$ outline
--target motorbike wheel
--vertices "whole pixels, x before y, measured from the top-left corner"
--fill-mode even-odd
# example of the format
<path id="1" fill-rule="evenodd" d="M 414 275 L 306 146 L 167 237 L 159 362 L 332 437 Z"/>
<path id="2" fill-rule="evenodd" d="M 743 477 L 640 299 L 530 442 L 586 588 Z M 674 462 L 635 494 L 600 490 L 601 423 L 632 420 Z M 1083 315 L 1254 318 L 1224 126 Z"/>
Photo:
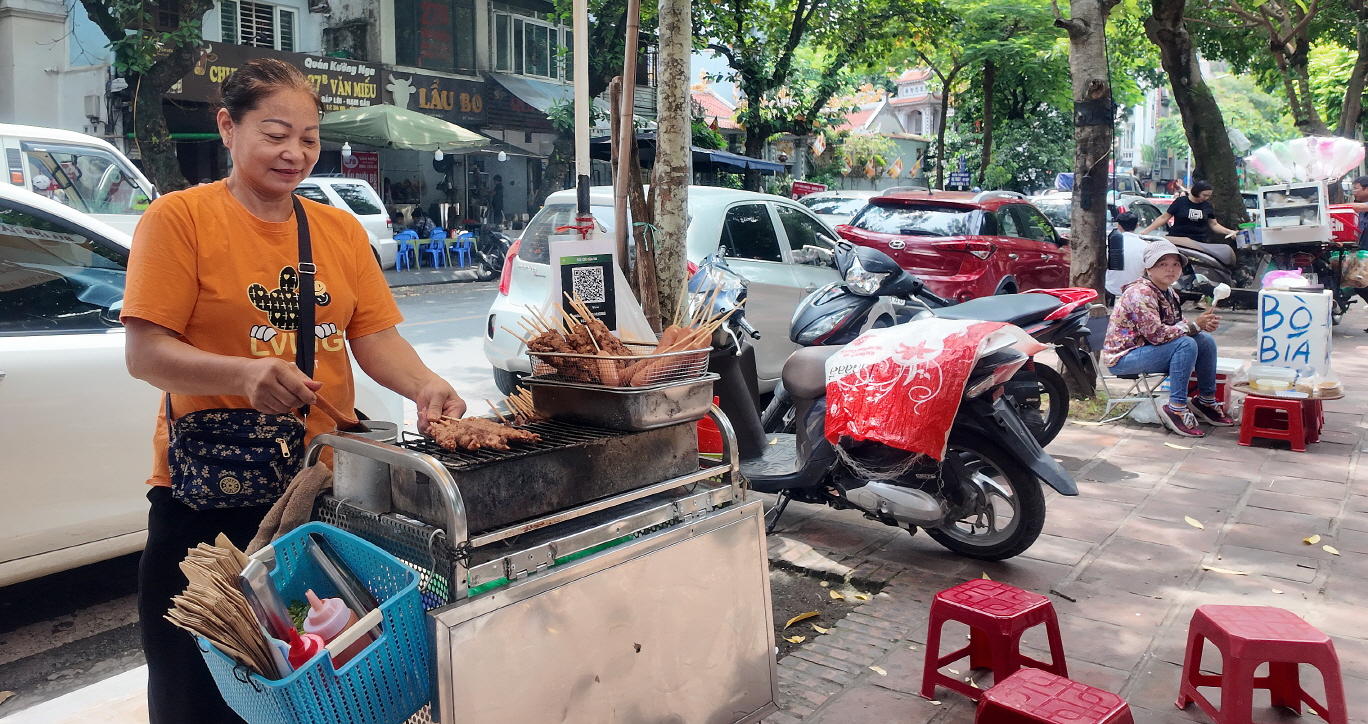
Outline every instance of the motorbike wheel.
<path id="1" fill-rule="evenodd" d="M 1044 495 L 1038 480 L 999 445 L 980 433 L 966 430 L 952 430 L 946 454 L 958 456 L 970 479 L 945 482 L 962 485 L 969 500 L 965 517 L 937 528 L 927 528 L 926 533 L 943 547 L 965 557 L 991 561 L 1004 560 L 1021 554 L 1033 544 L 1043 529 L 1046 513 Z M 953 475 L 954 466 L 945 466 L 948 473 Z"/>
<path id="2" fill-rule="evenodd" d="M 1066 381 L 1056 370 L 1047 365 L 1037 363 L 1034 369 L 1039 382 L 1041 402 L 1039 408 L 1022 409 L 1018 406 L 1018 412 L 1039 444 L 1043 447 L 1049 444 L 1058 435 L 1067 420 L 1070 404 L 1070 397 Z"/>
<path id="3" fill-rule="evenodd" d="M 482 254 L 477 254 L 475 260 L 474 269 L 476 273 L 476 280 L 482 282 L 492 280 L 499 273 L 493 270 Z"/>
<path id="4" fill-rule="evenodd" d="M 767 433 L 796 433 L 795 416 L 795 409 L 791 402 L 780 400 L 776 394 L 763 411 L 761 419 L 762 429 Z"/>

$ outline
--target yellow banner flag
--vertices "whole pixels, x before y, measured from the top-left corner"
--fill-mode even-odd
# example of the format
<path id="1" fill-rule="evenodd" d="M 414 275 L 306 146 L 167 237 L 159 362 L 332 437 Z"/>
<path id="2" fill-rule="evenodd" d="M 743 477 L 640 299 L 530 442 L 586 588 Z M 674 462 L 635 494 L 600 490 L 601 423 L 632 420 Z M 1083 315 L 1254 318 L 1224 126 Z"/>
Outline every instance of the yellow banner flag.
<path id="1" fill-rule="evenodd" d="M 897 158 L 886 170 L 886 175 L 890 178 L 898 178 L 902 173 L 903 167 L 901 158 Z"/>
<path id="2" fill-rule="evenodd" d="M 864 171 L 866 178 L 873 179 L 877 173 L 877 169 L 872 158 L 867 161 Z"/>
<path id="3" fill-rule="evenodd" d="M 814 138 L 810 146 L 813 156 L 818 157 L 822 155 L 826 149 L 826 143 L 823 134 L 817 134 Z"/>

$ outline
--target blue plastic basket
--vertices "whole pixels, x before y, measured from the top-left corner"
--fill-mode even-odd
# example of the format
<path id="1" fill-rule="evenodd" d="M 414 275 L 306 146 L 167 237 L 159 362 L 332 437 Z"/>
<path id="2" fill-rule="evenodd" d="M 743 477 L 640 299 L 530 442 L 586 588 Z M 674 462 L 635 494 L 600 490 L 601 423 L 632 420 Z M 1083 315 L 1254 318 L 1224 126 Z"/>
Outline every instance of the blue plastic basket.
<path id="1" fill-rule="evenodd" d="M 324 651 L 282 680 L 273 681 L 262 678 L 198 636 L 199 647 L 224 698 L 231 708 L 250 724 L 401 724 L 429 702 L 429 660 L 423 610 L 418 590 L 419 576 L 390 554 L 356 536 L 329 525 L 313 522 L 300 527 L 273 543 L 276 564 L 272 576 L 285 601 L 305 600 L 305 590 L 312 588 L 321 598 L 338 595 L 327 577 L 308 554 L 304 544 L 310 533 L 320 533 L 328 540 L 347 565 L 378 599 L 384 622 L 381 636 L 339 669 L 334 669 L 331 657 Z"/>

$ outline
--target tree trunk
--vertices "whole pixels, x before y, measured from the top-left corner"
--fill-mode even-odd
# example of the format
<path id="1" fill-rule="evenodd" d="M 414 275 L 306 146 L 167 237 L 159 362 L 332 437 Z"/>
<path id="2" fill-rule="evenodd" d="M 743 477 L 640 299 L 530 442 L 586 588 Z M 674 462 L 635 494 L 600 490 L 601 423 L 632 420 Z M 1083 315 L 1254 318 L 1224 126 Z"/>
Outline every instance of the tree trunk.
<path id="1" fill-rule="evenodd" d="M 1365 88 L 1365 79 L 1368 79 L 1368 14 L 1360 7 L 1356 13 L 1359 18 L 1356 34 L 1357 54 L 1356 62 L 1347 81 L 1342 109 L 1336 131 L 1336 135 L 1351 139 L 1355 137 L 1362 109 L 1362 98 Z"/>
<path id="2" fill-rule="evenodd" d="M 1070 62 L 1074 107 L 1075 133 L 1074 184 L 1070 234 L 1071 260 L 1071 284 L 1076 287 L 1090 287 L 1103 294 L 1106 265 L 1106 198 L 1112 142 L 1112 125 L 1115 111 L 1107 64 L 1105 27 L 1113 3 L 1106 0 L 1071 0 L 1069 19 L 1057 18 L 1056 25 L 1065 29 L 1070 37 Z"/>
<path id="3" fill-rule="evenodd" d="M 983 73 L 983 91 L 984 105 L 982 117 L 983 130 L 982 153 L 979 177 L 979 185 L 987 189 L 986 174 L 991 161 L 993 138 L 993 102 L 996 65 L 990 60 L 984 62 Z"/>
<path id="4" fill-rule="evenodd" d="M 942 95 L 937 134 L 936 153 L 936 179 L 934 189 L 945 189 L 944 177 L 947 160 L 945 148 L 945 136 L 947 128 L 947 119 L 950 96 L 950 82 L 948 79 L 942 91 Z"/>
<path id="5" fill-rule="evenodd" d="M 1160 49 L 1162 66 L 1169 77 L 1175 103 L 1179 108 L 1194 161 L 1194 176 L 1210 181 L 1214 190 L 1212 202 L 1221 225 L 1232 228 L 1248 220 L 1239 189 L 1235 156 L 1228 139 L 1222 114 L 1213 94 L 1202 79 L 1196 53 L 1183 19 L 1186 0 L 1152 0 L 1152 17 L 1145 19 L 1146 34 Z"/>
<path id="6" fill-rule="evenodd" d="M 657 144 L 652 195 L 659 247 L 655 260 L 660 314 L 662 319 L 674 319 L 679 306 L 681 290 L 687 278 L 686 233 L 689 220 L 688 194 L 691 181 L 690 58 L 692 49 L 691 0 L 660 0 L 658 14 L 659 26 Z M 752 140 L 748 129 L 747 148 L 749 153 Z"/>
<path id="7" fill-rule="evenodd" d="M 1316 99 L 1310 86 L 1309 71 L 1309 55 L 1310 41 L 1309 37 L 1299 37 L 1293 40 L 1297 48 L 1289 57 L 1290 69 L 1295 78 L 1295 86 L 1300 99 L 1302 110 L 1301 116 L 1295 119 L 1297 127 L 1307 136 L 1327 136 L 1331 134 L 1316 106 Z"/>
<path id="8" fill-rule="evenodd" d="M 744 142 L 744 150 L 747 157 L 758 159 L 762 158 L 765 144 L 768 136 L 759 132 L 753 132 L 748 126 Z M 744 174 L 743 187 L 748 190 L 757 192 L 761 191 L 761 173 L 758 169 L 748 168 Z"/>
<path id="9" fill-rule="evenodd" d="M 569 187 L 567 183 L 567 177 L 572 168 L 574 155 L 574 138 L 572 133 L 558 133 L 553 143 L 553 148 L 542 175 L 540 184 L 535 194 L 536 206 L 539 208 L 544 205 L 548 196 L 555 192 Z"/>

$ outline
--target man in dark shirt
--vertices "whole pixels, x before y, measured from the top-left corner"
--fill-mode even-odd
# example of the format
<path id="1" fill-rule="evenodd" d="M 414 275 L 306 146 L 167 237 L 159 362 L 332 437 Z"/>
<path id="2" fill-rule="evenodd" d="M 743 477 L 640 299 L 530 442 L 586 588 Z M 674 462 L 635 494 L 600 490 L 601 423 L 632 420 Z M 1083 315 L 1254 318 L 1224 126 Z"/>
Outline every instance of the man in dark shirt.
<path id="1" fill-rule="evenodd" d="M 1233 238 L 1236 232 L 1219 224 L 1214 215 L 1214 209 L 1210 201 L 1213 191 L 1210 183 L 1204 180 L 1196 180 L 1187 194 L 1173 200 L 1166 211 L 1139 233 L 1144 235 L 1159 227 L 1172 221 L 1168 233 L 1169 237 L 1184 237 L 1200 243 L 1207 242 L 1208 231 L 1217 233 L 1227 238 Z"/>
<path id="2" fill-rule="evenodd" d="M 1359 231 L 1359 249 L 1368 251 L 1368 176 L 1361 176 L 1354 179 L 1352 188 L 1353 202 L 1349 204 L 1357 214 Z"/>
<path id="3" fill-rule="evenodd" d="M 495 175 L 493 178 L 494 185 L 491 191 L 490 199 L 489 222 L 497 226 L 502 227 L 505 221 L 504 206 L 504 190 L 501 175 Z"/>

